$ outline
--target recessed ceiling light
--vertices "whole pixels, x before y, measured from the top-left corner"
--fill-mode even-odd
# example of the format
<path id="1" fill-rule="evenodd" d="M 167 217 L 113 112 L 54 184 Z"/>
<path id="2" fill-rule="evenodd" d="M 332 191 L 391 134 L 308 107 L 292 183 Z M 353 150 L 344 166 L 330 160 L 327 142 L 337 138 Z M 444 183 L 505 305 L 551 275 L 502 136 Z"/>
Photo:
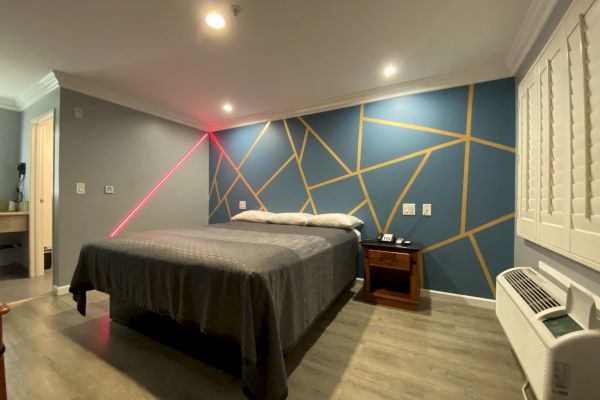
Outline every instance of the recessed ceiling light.
<path id="1" fill-rule="evenodd" d="M 232 112 L 233 108 L 231 104 L 227 103 L 226 102 L 223 106 L 223 110 L 226 112 Z"/>
<path id="2" fill-rule="evenodd" d="M 388 77 L 392 76 L 397 72 L 397 68 L 395 66 L 391 65 L 385 67 L 383 72 L 386 77 Z"/>
<path id="3" fill-rule="evenodd" d="M 218 29 L 222 29 L 225 25 L 225 21 L 222 15 L 213 11 L 206 16 L 205 21 L 211 28 Z"/>

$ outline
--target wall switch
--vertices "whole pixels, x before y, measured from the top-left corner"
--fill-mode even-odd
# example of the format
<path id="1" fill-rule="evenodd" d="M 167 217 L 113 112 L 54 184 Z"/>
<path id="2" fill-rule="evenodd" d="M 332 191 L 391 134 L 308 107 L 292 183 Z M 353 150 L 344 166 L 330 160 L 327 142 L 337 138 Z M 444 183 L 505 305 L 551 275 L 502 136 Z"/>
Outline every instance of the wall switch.
<path id="1" fill-rule="evenodd" d="M 246 203 L 246 201 L 239 201 L 239 209 L 241 210 L 245 210 L 247 206 Z"/>
<path id="2" fill-rule="evenodd" d="M 76 194 L 82 195 L 86 193 L 85 183 L 79 182 L 77 182 L 76 185 Z"/>
<path id="3" fill-rule="evenodd" d="M 83 119 L 83 109 L 80 107 L 74 107 L 74 117 L 78 119 Z"/>
<path id="4" fill-rule="evenodd" d="M 431 216 L 432 210 L 432 205 L 430 204 L 422 204 L 422 215 L 425 216 Z"/>
<path id="5" fill-rule="evenodd" d="M 414 203 L 403 203 L 403 215 L 415 215 L 416 208 Z"/>
<path id="6" fill-rule="evenodd" d="M 104 193 L 107 194 L 114 194 L 114 186 L 112 185 L 105 185 L 104 189 Z"/>

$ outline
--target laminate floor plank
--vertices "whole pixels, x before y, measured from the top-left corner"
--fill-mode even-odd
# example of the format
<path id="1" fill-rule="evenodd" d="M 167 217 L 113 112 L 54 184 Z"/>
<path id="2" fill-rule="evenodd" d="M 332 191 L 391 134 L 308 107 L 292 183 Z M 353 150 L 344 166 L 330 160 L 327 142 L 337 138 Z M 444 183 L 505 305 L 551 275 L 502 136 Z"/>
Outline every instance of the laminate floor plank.
<path id="1" fill-rule="evenodd" d="M 409 400 L 495 400 L 520 399 L 523 377 L 505 336 L 492 310 L 437 300 L 432 306 L 418 313 L 364 303 L 355 297 L 360 287 L 358 283 L 321 316 L 286 358 L 290 399 L 305 400 L 331 399 L 360 400 L 404 399 Z M 13 400 L 94 399 L 188 399 L 225 400 L 242 399 L 240 380 L 177 350 L 111 321 L 108 315 L 108 295 L 90 291 L 86 318 L 78 314 L 70 295 L 41 297 L 15 305 L 4 321 L 5 353 L 9 398 Z"/>

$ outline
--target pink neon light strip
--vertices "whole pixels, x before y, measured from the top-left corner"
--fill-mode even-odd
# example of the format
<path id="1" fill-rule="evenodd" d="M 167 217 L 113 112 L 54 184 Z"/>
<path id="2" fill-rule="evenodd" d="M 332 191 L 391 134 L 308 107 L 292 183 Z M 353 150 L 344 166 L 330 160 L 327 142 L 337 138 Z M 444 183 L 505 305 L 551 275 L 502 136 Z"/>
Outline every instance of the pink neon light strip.
<path id="1" fill-rule="evenodd" d="M 158 190 L 176 171 L 192 154 L 208 136 L 208 133 L 202 136 L 188 151 L 163 177 L 129 213 L 127 215 L 116 227 L 110 234 L 110 238 L 116 236 L 133 218 L 136 214 L 150 199 Z"/>

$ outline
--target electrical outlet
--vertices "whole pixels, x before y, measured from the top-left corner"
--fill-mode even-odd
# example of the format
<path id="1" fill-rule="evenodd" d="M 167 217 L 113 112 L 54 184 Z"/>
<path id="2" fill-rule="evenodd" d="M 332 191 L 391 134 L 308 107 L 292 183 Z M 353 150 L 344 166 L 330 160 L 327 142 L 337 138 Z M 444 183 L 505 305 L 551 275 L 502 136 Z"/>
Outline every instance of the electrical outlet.
<path id="1" fill-rule="evenodd" d="M 403 203 L 403 215 L 415 215 L 416 211 L 415 204 L 413 203 Z"/>
<path id="2" fill-rule="evenodd" d="M 74 107 L 74 117 L 78 119 L 83 119 L 83 109 L 80 107 Z"/>
<path id="3" fill-rule="evenodd" d="M 86 193 L 85 183 L 79 182 L 77 182 L 76 185 L 76 194 L 82 195 Z"/>
<path id="4" fill-rule="evenodd" d="M 113 185 L 105 185 L 104 189 L 104 193 L 107 194 L 113 194 L 115 193 Z"/>
<path id="5" fill-rule="evenodd" d="M 425 216 L 431 216 L 432 210 L 432 205 L 430 204 L 422 204 L 422 215 Z"/>
<path id="6" fill-rule="evenodd" d="M 239 209 L 241 210 L 245 210 L 247 206 L 246 203 L 246 201 L 239 201 Z"/>

